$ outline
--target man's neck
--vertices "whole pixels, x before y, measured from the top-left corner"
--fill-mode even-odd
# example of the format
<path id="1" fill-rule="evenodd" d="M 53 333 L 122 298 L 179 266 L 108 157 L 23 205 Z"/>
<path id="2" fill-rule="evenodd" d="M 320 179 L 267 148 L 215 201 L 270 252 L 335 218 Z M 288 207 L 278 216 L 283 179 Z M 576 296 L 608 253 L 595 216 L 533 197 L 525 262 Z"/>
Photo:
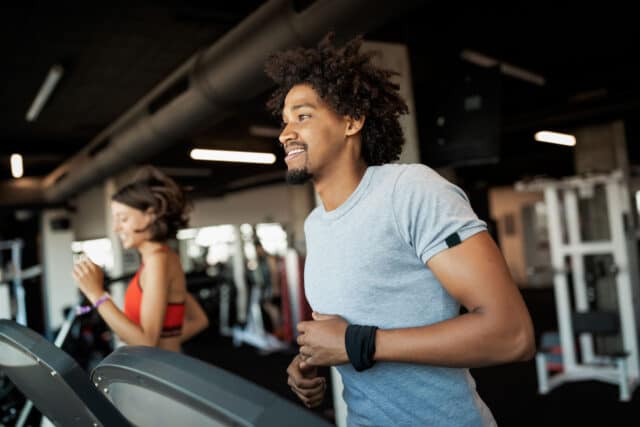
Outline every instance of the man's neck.
<path id="1" fill-rule="evenodd" d="M 322 177 L 314 182 L 314 187 L 320 198 L 326 211 L 331 211 L 336 209 L 346 201 L 357 188 L 365 173 L 368 165 L 362 160 L 347 167 L 340 167 Z"/>

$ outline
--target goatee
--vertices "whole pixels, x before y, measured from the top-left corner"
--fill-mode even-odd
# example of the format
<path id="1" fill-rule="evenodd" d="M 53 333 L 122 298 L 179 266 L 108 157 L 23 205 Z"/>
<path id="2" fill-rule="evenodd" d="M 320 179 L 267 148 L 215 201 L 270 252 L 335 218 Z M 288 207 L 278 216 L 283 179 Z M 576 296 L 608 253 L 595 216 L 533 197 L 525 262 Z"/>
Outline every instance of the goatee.
<path id="1" fill-rule="evenodd" d="M 289 170 L 286 175 L 286 183 L 294 185 L 300 185 L 304 184 L 310 180 L 314 176 L 305 168 L 301 169 Z"/>

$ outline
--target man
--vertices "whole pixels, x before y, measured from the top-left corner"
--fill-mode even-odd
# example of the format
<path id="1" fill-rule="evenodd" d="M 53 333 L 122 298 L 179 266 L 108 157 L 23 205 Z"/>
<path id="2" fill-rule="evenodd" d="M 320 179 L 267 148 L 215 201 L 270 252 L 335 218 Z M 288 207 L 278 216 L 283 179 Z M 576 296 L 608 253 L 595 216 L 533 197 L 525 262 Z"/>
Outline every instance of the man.
<path id="1" fill-rule="evenodd" d="M 305 291 L 314 313 L 314 320 L 298 324 L 300 351 L 288 368 L 289 385 L 309 408 L 322 403 L 326 380 L 317 376 L 317 366 L 336 366 L 342 377 L 349 425 L 399 425 L 472 426 L 496 424 L 491 414 L 478 395 L 467 368 L 531 359 L 534 350 L 533 327 L 526 307 L 508 271 L 504 259 L 461 190 L 424 165 L 389 164 L 398 158 L 404 140 L 397 117 L 407 112 L 407 106 L 398 94 L 398 86 L 388 80 L 394 73 L 373 67 L 368 54 L 359 53 L 361 38 L 354 39 L 341 48 L 335 48 L 330 34 L 314 49 L 296 49 L 271 56 L 265 70 L 278 86 L 267 106 L 284 119 L 280 140 L 285 151 L 289 183 L 300 183 L 311 180 L 322 202 L 305 221 L 307 252 L 305 268 Z M 460 316 L 460 303 L 468 310 Z"/>

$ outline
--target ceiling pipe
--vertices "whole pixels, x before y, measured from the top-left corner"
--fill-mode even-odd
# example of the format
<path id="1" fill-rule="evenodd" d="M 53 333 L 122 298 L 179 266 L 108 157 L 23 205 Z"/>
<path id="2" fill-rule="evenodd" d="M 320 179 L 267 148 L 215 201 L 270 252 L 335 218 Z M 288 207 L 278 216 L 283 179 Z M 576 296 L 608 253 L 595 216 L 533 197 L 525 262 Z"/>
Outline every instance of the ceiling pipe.
<path id="1" fill-rule="evenodd" d="M 146 160 L 202 127 L 216 124 L 231 114 L 234 107 L 254 98 L 268 89 L 271 85 L 263 70 L 265 60 L 273 52 L 301 45 L 313 45 L 330 30 L 335 31 L 337 40 L 346 40 L 359 33 L 366 33 L 421 2 L 414 0 L 395 0 L 392 8 L 386 0 L 317 0 L 301 12 L 295 11 L 292 0 L 272 0 L 262 6 L 237 26 L 204 51 L 196 54 L 134 106 L 112 125 L 91 141 L 89 145 L 46 177 L 43 182 L 45 202 L 59 203 L 138 162 Z M 185 78 L 189 78 L 187 88 L 150 113 L 154 103 L 180 85 Z"/>
<path id="2" fill-rule="evenodd" d="M 43 205 L 44 196 L 42 191 L 41 180 L 37 178 L 29 177 L 21 177 L 23 178 L 0 181 L 0 208 L 7 207 L 14 209 L 24 207 L 30 207 Z"/>

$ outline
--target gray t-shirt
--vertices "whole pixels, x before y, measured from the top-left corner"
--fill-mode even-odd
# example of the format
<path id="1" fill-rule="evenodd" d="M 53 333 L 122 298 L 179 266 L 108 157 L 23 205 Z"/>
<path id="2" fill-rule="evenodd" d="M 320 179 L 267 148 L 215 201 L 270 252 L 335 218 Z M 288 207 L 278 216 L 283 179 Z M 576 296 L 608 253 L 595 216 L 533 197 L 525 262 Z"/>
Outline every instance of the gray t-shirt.
<path id="1" fill-rule="evenodd" d="M 459 305 L 446 291 L 425 264 L 431 257 L 448 248 L 447 237 L 457 234 L 461 241 L 486 229 L 486 224 L 476 217 L 463 191 L 424 165 L 388 165 L 369 167 L 354 193 L 338 208 L 328 212 L 321 206 L 314 209 L 305 222 L 307 253 L 305 268 L 305 292 L 312 309 L 319 313 L 340 315 L 350 323 L 376 326 L 383 329 L 414 327 L 433 324 L 459 315 Z M 467 369 L 457 369 L 405 363 L 378 363 L 368 370 L 359 373 L 349 364 L 337 366 L 344 384 L 343 396 L 348 406 L 348 425 L 353 426 L 477 426 L 494 424 L 493 417 L 476 392 L 475 383 Z"/>

